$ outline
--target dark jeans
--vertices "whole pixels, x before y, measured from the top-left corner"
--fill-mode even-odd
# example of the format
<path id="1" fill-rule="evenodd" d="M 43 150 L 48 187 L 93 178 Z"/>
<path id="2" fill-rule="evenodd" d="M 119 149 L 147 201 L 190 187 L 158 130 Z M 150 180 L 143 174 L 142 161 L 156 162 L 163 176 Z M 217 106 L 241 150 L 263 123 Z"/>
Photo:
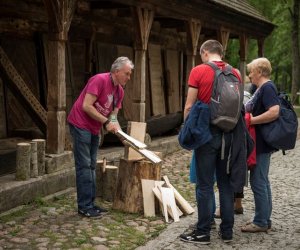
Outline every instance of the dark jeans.
<path id="1" fill-rule="evenodd" d="M 88 130 L 81 129 L 69 124 L 71 134 L 73 138 L 73 150 L 75 162 L 76 174 L 77 200 L 79 210 L 86 210 L 94 207 L 95 194 L 96 186 L 96 176 L 95 172 L 97 157 L 97 153 L 99 145 L 99 136 L 91 134 Z"/>
<path id="2" fill-rule="evenodd" d="M 214 183 L 214 176 L 216 172 L 216 175 L 219 192 L 221 217 L 222 221 L 220 225 L 220 229 L 223 235 L 232 236 L 232 230 L 234 222 L 234 194 L 230 184 L 229 177 L 226 172 L 227 162 L 227 157 L 230 145 L 230 135 L 225 133 L 225 160 L 221 160 L 222 133 L 212 131 L 213 139 L 196 150 L 195 151 L 197 166 L 196 170 L 198 190 L 197 195 L 198 219 L 197 229 L 200 234 L 210 235 L 211 224 L 210 224 L 213 218 L 214 190 L 213 191 Z"/>

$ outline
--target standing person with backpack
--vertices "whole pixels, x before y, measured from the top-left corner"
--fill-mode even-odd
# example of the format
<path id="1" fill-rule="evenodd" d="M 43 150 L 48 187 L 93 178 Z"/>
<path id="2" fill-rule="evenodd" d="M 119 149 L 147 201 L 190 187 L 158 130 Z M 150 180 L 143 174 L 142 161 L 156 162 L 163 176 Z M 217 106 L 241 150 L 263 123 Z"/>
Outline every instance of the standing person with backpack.
<path id="1" fill-rule="evenodd" d="M 239 118 L 243 99 L 243 94 L 242 85 L 239 73 L 229 65 L 222 61 L 223 51 L 222 45 L 217 40 L 208 40 L 201 45 L 200 53 L 203 64 L 197 66 L 193 68 L 190 74 L 188 82 L 189 87 L 184 110 L 184 120 L 186 120 L 194 103 L 198 101 L 209 104 L 211 115 L 209 129 L 212 135 L 212 139 L 194 151 L 196 158 L 196 172 L 198 188 L 197 195 L 198 221 L 196 230 L 190 233 L 184 233 L 179 236 L 182 241 L 204 244 L 210 244 L 210 237 L 211 223 L 213 214 L 214 184 L 214 175 L 216 175 L 220 198 L 221 220 L 219 235 L 225 243 L 232 241 L 234 218 L 234 192 L 230 179 L 228 170 L 230 149 L 236 139 L 232 134 L 232 129 L 234 129 Z M 217 96 L 218 88 L 224 88 L 223 93 L 234 90 L 236 92 L 232 94 L 237 97 L 232 104 L 230 100 L 222 100 L 222 96 Z M 230 117 L 231 114 L 217 115 L 217 108 L 215 104 L 221 103 L 229 113 L 233 111 L 233 117 Z M 220 82 L 215 82 L 218 76 L 223 77 L 227 73 L 226 81 Z M 221 126 L 217 123 L 221 121 Z M 230 118 L 223 120 L 224 117 Z"/>
<path id="2" fill-rule="evenodd" d="M 274 83 L 270 79 L 272 69 L 269 60 L 265 58 L 257 58 L 247 65 L 250 80 L 257 88 L 252 98 L 246 103 L 245 107 L 247 112 L 251 113 L 250 124 L 255 126 L 256 138 L 256 166 L 250 170 L 250 184 L 254 195 L 255 211 L 254 219 L 250 221 L 244 226 L 241 229 L 242 232 L 250 232 L 254 233 L 259 232 L 264 232 L 271 228 L 272 199 L 270 183 L 268 178 L 271 153 L 277 150 L 271 146 L 267 144 L 263 137 L 262 130 L 262 124 L 267 124 L 277 119 L 279 115 L 280 107 L 280 103 Z"/>

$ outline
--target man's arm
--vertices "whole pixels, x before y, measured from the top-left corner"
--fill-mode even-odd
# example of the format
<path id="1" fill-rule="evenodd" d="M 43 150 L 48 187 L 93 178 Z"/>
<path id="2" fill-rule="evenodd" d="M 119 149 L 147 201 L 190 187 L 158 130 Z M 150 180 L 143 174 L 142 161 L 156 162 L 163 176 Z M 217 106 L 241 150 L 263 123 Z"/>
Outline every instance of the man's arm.
<path id="1" fill-rule="evenodd" d="M 189 87 L 188 89 L 187 98 L 184 109 L 184 121 L 185 121 L 191 109 L 191 108 L 196 101 L 197 100 L 198 90 L 197 88 Z"/>
<path id="2" fill-rule="evenodd" d="M 90 117 L 102 123 L 102 124 L 106 122 L 107 120 L 107 118 L 97 111 L 95 107 L 94 106 L 95 101 L 96 103 L 97 97 L 97 96 L 87 93 L 85 96 L 83 103 L 83 111 L 87 113 Z"/>
<path id="3" fill-rule="evenodd" d="M 109 119 L 107 118 L 98 112 L 94 106 L 95 101 L 97 100 L 97 96 L 87 93 L 85 96 L 83 103 L 83 111 L 87 113 L 90 117 L 102 123 L 103 124 Z M 110 132 L 115 133 L 118 129 L 118 127 L 114 124 L 109 122 L 105 127 L 106 130 Z"/>

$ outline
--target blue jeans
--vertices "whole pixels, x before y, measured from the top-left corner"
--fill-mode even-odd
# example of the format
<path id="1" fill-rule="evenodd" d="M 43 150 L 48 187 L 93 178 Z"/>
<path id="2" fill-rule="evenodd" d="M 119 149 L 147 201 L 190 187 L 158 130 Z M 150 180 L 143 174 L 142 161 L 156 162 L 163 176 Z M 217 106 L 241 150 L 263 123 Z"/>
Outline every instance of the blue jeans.
<path id="1" fill-rule="evenodd" d="M 196 164 L 197 166 L 195 152 L 193 151 L 192 157 L 190 165 L 190 181 L 191 183 L 195 183 L 197 182 L 196 169 Z M 215 210 L 216 210 L 215 193 L 213 195 L 213 210 L 212 208 L 213 213 L 213 217 L 214 219 Z M 199 195 L 200 195 L 200 191 L 199 186 L 197 183 L 195 188 L 196 200 Z"/>
<path id="2" fill-rule="evenodd" d="M 271 226 L 271 221 L 270 219 L 272 211 L 272 199 L 270 183 L 268 177 L 270 161 L 271 153 L 264 153 L 262 154 L 257 154 L 256 162 L 257 161 L 256 165 L 250 172 L 250 181 L 252 192 L 253 190 L 255 205 L 255 214 L 254 218 L 253 223 L 261 227 Z"/>
<path id="3" fill-rule="evenodd" d="M 82 129 L 76 127 L 71 124 L 69 124 L 71 134 L 73 138 L 73 150 L 75 162 L 76 174 L 77 199 L 78 209 L 86 211 L 87 210 L 94 207 L 95 194 L 96 188 L 96 175 L 95 171 L 97 159 L 97 153 L 99 145 L 99 136 L 91 134 L 89 131 Z"/>
<path id="4" fill-rule="evenodd" d="M 216 173 L 218 188 L 219 189 L 221 217 L 222 221 L 220 225 L 221 235 L 232 236 L 232 230 L 234 222 L 234 194 L 229 181 L 229 177 L 226 172 L 227 158 L 229 151 L 230 141 L 228 134 L 224 134 L 226 140 L 225 160 L 221 160 L 221 155 L 222 135 L 220 132 L 214 134 L 212 131 L 213 138 L 207 143 L 195 150 L 197 165 L 196 169 L 197 181 L 197 196 L 198 218 L 197 231 L 201 234 L 210 235 L 211 224 L 210 224 L 213 219 L 214 190 L 213 190 L 215 179 L 215 173 Z"/>

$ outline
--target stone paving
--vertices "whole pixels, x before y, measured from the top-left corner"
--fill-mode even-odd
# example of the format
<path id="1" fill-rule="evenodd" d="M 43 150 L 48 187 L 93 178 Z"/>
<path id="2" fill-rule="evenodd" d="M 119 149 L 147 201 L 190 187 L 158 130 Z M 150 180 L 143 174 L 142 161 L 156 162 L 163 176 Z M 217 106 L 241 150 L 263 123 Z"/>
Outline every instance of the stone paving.
<path id="1" fill-rule="evenodd" d="M 241 233 L 240 227 L 253 216 L 253 196 L 249 187 L 245 187 L 245 197 L 243 201 L 244 215 L 235 215 L 234 240 L 231 244 L 224 244 L 217 236 L 217 229 L 213 229 L 211 233 L 211 244 L 207 246 L 198 245 L 182 242 L 178 239 L 178 235 L 187 229 L 189 225 L 196 222 L 197 214 L 181 217 L 179 222 L 166 225 L 160 215 L 154 218 L 145 218 L 141 215 L 122 214 L 111 210 L 109 214 L 100 219 L 94 219 L 82 218 L 77 215 L 74 190 L 62 198 L 57 198 L 49 202 L 42 200 L 37 200 L 35 204 L 22 207 L 13 213 L 0 215 L 0 250 L 5 249 L 97 249 L 101 250 L 110 249 L 196 249 L 200 247 L 204 249 L 300 249 L 300 141 L 298 140 L 296 148 L 285 155 L 280 152 L 273 154 L 271 162 L 270 177 L 273 195 L 273 212 L 272 217 L 273 227 L 270 232 L 257 234 Z M 191 156 L 191 152 L 184 150 L 180 150 L 165 157 L 162 172 L 169 177 L 170 181 L 177 189 L 191 204 L 195 206 L 194 184 L 189 183 L 189 163 Z M 106 208 L 110 209 L 111 203 L 102 203 Z M 217 219 L 217 224 L 221 223 Z"/>
<path id="2" fill-rule="evenodd" d="M 211 244 L 206 246 L 183 242 L 178 239 L 178 236 L 187 229 L 189 225 L 196 222 L 197 218 L 197 213 L 182 219 L 177 223 L 173 223 L 155 239 L 149 242 L 145 246 L 137 248 L 140 250 L 153 249 L 179 249 L 197 249 L 200 247 L 204 249 L 300 249 L 300 141 L 298 140 L 295 150 L 289 151 L 284 156 L 281 151 L 273 154 L 272 156 L 269 175 L 271 184 L 273 200 L 272 229 L 267 233 L 243 233 L 239 230 L 244 223 L 253 218 L 254 208 L 253 195 L 250 187 L 245 187 L 245 198 L 243 199 L 244 215 L 235 215 L 234 236 L 233 242 L 225 245 L 217 235 L 217 229 L 211 230 Z M 216 219 L 217 225 L 221 221 Z"/>

